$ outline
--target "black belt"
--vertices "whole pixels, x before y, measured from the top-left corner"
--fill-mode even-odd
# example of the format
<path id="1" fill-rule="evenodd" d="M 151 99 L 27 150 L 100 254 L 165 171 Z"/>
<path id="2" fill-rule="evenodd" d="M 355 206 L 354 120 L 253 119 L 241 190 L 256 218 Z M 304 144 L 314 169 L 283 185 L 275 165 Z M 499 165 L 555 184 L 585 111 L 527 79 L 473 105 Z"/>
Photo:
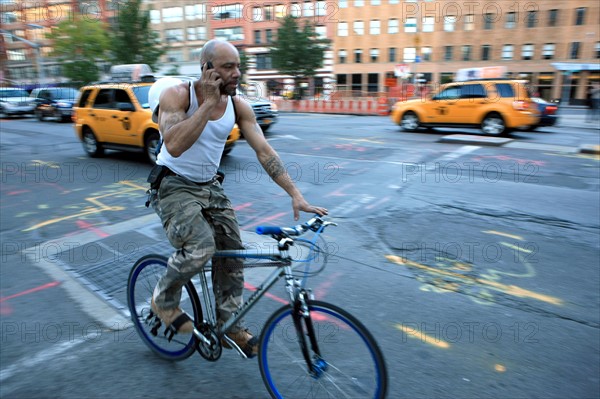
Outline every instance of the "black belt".
<path id="1" fill-rule="evenodd" d="M 218 180 L 216 176 L 211 179 L 211 180 L 204 182 L 196 182 L 189 179 L 172 171 L 172 170 L 165 166 L 163 166 L 166 170 L 164 177 L 165 176 L 173 176 L 180 177 L 188 181 L 197 185 L 204 185 L 211 184 L 216 180 Z"/>

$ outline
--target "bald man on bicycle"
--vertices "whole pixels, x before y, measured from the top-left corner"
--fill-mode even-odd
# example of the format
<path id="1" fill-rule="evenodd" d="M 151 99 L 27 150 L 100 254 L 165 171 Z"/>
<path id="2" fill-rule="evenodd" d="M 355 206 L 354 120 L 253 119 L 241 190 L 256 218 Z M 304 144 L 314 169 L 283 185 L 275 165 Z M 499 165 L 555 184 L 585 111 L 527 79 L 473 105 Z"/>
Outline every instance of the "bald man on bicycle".
<path id="1" fill-rule="evenodd" d="M 265 139 L 250 105 L 243 99 L 235 96 L 240 80 L 240 58 L 237 50 L 230 42 L 214 39 L 206 43 L 201 54 L 202 77 L 194 82 L 157 81 L 149 93 L 149 100 L 154 119 L 158 124 L 163 142 L 154 168 L 149 178 L 152 189 L 150 202 L 160 218 L 169 241 L 176 250 L 169 258 L 167 270 L 155 287 L 152 300 L 152 310 L 163 322 L 179 332 L 192 332 L 194 327 L 191 318 L 179 308 L 182 288 L 192 277 L 201 271 L 217 249 L 243 249 L 238 223 L 231 204 L 216 176 L 224 145 L 233 126 L 237 123 L 247 142 L 256 153 L 258 160 L 268 174 L 291 197 L 294 219 L 298 220 L 300 211 L 326 216 L 327 209 L 309 204 L 288 175 L 278 155 Z M 236 259 L 214 258 L 212 265 L 212 277 L 218 320 L 221 324 L 228 320 L 243 302 L 244 275 L 242 260 Z M 227 334 L 250 358 L 258 352 L 257 339 L 241 324 L 236 326 Z"/>

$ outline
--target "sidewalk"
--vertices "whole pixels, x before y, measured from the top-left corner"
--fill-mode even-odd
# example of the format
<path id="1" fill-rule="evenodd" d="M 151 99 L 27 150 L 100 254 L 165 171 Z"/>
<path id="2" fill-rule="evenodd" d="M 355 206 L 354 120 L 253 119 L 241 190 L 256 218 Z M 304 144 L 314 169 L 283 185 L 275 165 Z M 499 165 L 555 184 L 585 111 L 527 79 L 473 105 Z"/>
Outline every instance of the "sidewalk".
<path id="1" fill-rule="evenodd" d="M 586 114 L 578 115 L 569 114 L 565 115 L 559 111 L 558 115 L 559 119 L 556 126 L 563 128 L 582 128 L 587 129 L 600 130 L 600 119 L 592 122 L 586 122 Z"/>

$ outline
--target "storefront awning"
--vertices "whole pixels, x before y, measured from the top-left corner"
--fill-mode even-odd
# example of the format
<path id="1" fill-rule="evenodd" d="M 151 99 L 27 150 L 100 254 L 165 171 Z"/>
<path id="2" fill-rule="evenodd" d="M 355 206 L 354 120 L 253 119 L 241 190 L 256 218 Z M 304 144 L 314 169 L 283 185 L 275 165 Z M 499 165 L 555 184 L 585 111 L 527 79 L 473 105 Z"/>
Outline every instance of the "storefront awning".
<path id="1" fill-rule="evenodd" d="M 559 62 L 550 64 L 555 68 L 561 71 L 571 71 L 592 70 L 600 70 L 600 63 L 575 63 Z"/>

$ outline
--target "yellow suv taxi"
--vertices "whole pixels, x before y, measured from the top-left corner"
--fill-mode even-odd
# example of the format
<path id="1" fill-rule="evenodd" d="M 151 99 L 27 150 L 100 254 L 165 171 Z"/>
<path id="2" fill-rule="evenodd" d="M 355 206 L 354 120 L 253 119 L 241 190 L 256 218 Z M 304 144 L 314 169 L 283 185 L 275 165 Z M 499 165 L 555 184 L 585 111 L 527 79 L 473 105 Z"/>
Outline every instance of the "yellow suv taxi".
<path id="1" fill-rule="evenodd" d="M 539 109 L 531 99 L 524 82 L 515 80 L 501 79 L 482 79 L 456 82 L 444 85 L 434 94 L 425 98 L 397 102 L 392 108 L 391 119 L 405 131 L 415 131 L 422 127 L 455 127 L 480 128 L 486 135 L 505 135 L 517 128 L 524 128 L 538 124 L 539 118 Z"/>
<path id="2" fill-rule="evenodd" d="M 82 87 L 77 101 L 73 109 L 73 120 L 76 134 L 81 141 L 87 154 L 92 157 L 98 157 L 103 155 L 105 149 L 109 149 L 127 151 L 144 152 L 150 162 L 154 164 L 156 160 L 156 150 L 160 140 L 158 125 L 152 121 L 148 100 L 148 93 L 155 79 L 146 79 L 149 80 L 132 83 L 108 82 L 93 84 Z M 240 136 L 238 128 L 236 124 L 228 137 L 224 150 L 224 155 L 229 153 Z"/>

